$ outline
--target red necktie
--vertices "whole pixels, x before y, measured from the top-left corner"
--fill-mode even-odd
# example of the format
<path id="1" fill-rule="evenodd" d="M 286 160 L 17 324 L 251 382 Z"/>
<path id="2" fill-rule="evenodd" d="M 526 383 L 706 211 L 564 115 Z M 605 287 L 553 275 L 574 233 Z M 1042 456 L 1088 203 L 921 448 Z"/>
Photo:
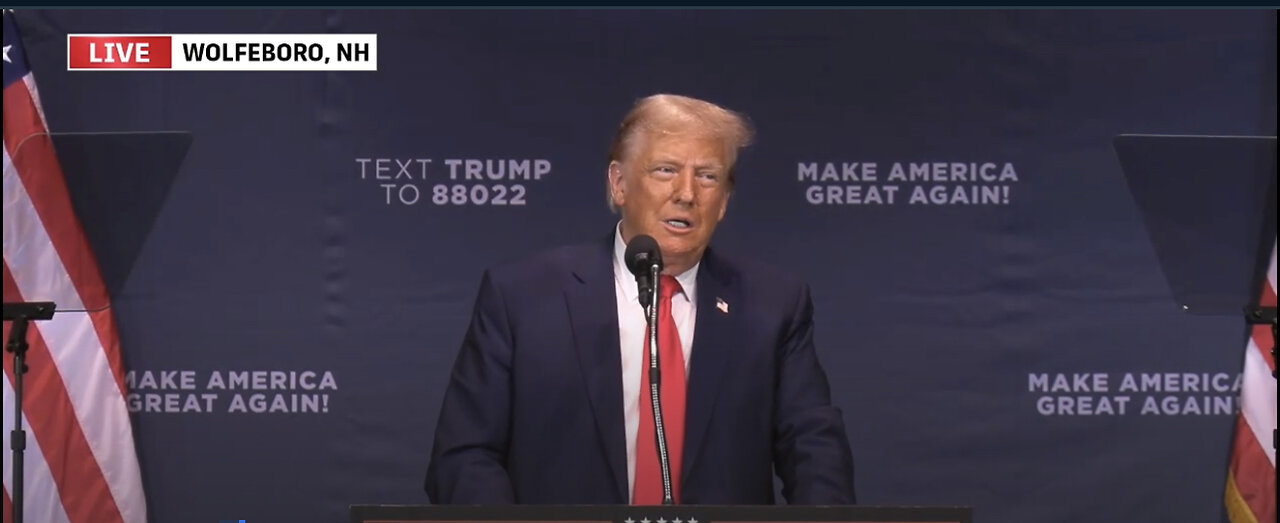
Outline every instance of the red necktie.
<path id="1" fill-rule="evenodd" d="M 685 419 L 686 383 L 685 362 L 679 334 L 672 315 L 671 299 L 674 293 L 682 291 L 679 282 L 672 276 L 662 274 L 659 294 L 658 327 L 661 403 L 671 477 L 673 502 L 679 503 L 679 492 Z M 640 417 L 636 443 L 636 458 L 633 505 L 660 505 L 663 499 L 662 474 L 658 455 L 649 376 L 649 334 L 646 329 L 644 362 L 641 379 L 640 403 Z"/>

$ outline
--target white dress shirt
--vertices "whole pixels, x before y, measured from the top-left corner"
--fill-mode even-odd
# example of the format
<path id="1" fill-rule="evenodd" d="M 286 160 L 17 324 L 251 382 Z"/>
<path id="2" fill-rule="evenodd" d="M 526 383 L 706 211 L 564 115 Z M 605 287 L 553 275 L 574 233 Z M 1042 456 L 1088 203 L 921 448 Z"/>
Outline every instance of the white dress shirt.
<path id="1" fill-rule="evenodd" d="M 640 394 L 643 375 L 648 363 L 644 357 L 644 339 L 646 328 L 644 310 L 639 302 L 637 285 L 634 275 L 625 267 L 624 258 L 626 246 L 621 235 L 619 222 L 614 245 L 614 272 L 618 311 L 627 458 L 628 497 L 630 501 L 634 489 L 636 440 L 640 413 Z M 672 313 L 682 345 L 686 374 L 688 373 L 696 315 L 696 275 L 700 263 L 680 274 L 675 276 L 683 291 L 672 296 Z"/>

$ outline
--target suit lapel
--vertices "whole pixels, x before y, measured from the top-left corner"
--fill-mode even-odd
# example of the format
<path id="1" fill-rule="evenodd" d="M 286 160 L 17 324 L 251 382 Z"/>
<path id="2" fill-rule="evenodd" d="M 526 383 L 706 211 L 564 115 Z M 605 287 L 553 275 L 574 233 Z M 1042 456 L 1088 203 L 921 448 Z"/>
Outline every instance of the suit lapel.
<path id="1" fill-rule="evenodd" d="M 729 270 L 721 265 L 709 248 L 704 255 L 697 279 L 697 308 L 686 402 L 686 428 L 682 476 L 687 477 L 697 459 L 711 421 L 725 370 L 732 362 L 737 344 L 737 333 L 742 331 L 737 319 L 742 315 L 736 314 L 732 306 L 740 303 L 738 290 Z"/>
<path id="2" fill-rule="evenodd" d="M 580 259 L 572 280 L 567 283 L 565 294 L 578 358 L 598 432 L 615 480 L 616 493 L 620 503 L 626 503 L 629 497 L 626 493 L 626 457 L 621 376 L 621 361 L 615 285 L 612 267 L 612 235 L 598 253 Z"/>

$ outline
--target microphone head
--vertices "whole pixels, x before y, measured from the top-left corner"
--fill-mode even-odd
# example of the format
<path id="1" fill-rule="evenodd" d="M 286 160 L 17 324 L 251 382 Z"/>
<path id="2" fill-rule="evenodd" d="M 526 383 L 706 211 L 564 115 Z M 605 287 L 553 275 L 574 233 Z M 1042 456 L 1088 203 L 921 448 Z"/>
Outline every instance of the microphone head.
<path id="1" fill-rule="evenodd" d="M 635 275 L 648 275 L 649 268 L 656 263 L 660 271 L 663 267 L 661 252 L 655 239 L 648 235 L 637 235 L 628 242 L 624 257 L 627 268 Z"/>

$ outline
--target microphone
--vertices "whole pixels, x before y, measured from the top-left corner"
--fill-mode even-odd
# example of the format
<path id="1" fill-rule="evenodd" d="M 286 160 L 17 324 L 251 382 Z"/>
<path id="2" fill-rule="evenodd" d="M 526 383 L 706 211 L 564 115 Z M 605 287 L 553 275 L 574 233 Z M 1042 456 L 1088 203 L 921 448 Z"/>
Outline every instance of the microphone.
<path id="1" fill-rule="evenodd" d="M 649 352 L 649 375 L 650 399 L 653 411 L 656 446 L 661 474 L 664 506 L 674 504 L 672 490 L 671 471 L 660 398 L 660 373 L 658 323 L 658 293 L 656 287 L 661 284 L 659 276 L 663 268 L 663 263 L 660 249 L 655 239 L 647 235 L 636 235 L 628 244 L 624 257 L 627 268 L 635 275 L 639 291 L 639 299 L 646 312 Z"/>
<path id="2" fill-rule="evenodd" d="M 636 235 L 628 244 L 624 256 L 625 264 L 629 271 L 633 273 L 637 281 L 640 302 L 645 308 L 649 308 L 654 292 L 654 285 L 657 280 L 654 273 L 660 273 L 663 267 L 663 263 L 660 249 L 655 239 L 648 235 Z"/>

